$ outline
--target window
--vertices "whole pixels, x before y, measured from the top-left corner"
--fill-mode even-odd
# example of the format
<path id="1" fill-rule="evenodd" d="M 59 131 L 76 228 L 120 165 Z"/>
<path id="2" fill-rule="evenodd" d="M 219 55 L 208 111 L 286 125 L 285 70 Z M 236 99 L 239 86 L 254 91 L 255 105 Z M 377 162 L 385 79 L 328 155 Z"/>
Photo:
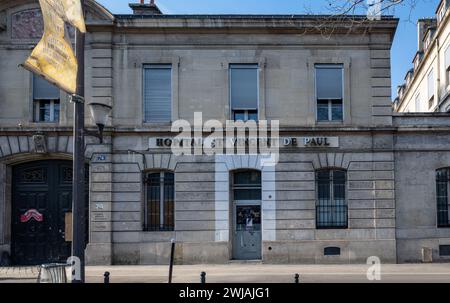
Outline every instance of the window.
<path id="1" fill-rule="evenodd" d="M 33 74 L 33 122 L 59 122 L 60 110 L 60 91 L 57 87 L 50 83 L 46 80 L 40 77 Z"/>
<path id="2" fill-rule="evenodd" d="M 245 121 L 252 120 L 258 120 L 258 66 L 257 64 L 230 64 L 230 98 L 232 114 L 232 118 L 235 120 L 241 120 Z"/>
<path id="3" fill-rule="evenodd" d="M 437 15 L 437 22 L 439 23 L 443 20 L 443 16 L 444 17 L 446 12 L 446 8 L 445 4 L 441 4 L 443 5 L 439 8 Z"/>
<path id="4" fill-rule="evenodd" d="M 429 102 L 429 108 L 431 108 L 433 106 L 434 102 L 434 70 L 432 69 L 429 73 L 427 77 L 428 98 Z"/>
<path id="5" fill-rule="evenodd" d="M 420 94 L 417 94 L 415 100 L 415 110 L 416 112 L 420 112 L 421 109 L 420 104 Z"/>
<path id="6" fill-rule="evenodd" d="M 443 169 L 437 170 L 436 174 L 437 196 L 437 223 L 438 227 L 450 227 L 450 220 L 449 213 L 450 203 L 449 199 L 450 179 L 450 168 L 445 168 Z"/>
<path id="7" fill-rule="evenodd" d="M 172 69 L 171 65 L 144 65 L 144 87 L 143 91 L 144 105 L 144 118 L 145 122 L 170 122 L 172 117 Z"/>
<path id="8" fill-rule="evenodd" d="M 324 250 L 324 255 L 327 256 L 339 256 L 341 253 L 341 249 L 338 247 L 325 247 Z"/>
<path id="9" fill-rule="evenodd" d="M 446 85 L 449 86 L 450 84 L 450 45 L 446 48 L 445 53 L 445 60 L 446 78 Z"/>
<path id="10" fill-rule="evenodd" d="M 315 75 L 317 106 L 317 121 L 343 121 L 343 67 L 341 64 L 327 65 L 320 64 L 315 66 Z"/>
<path id="11" fill-rule="evenodd" d="M 440 245 L 439 248 L 439 255 L 445 257 L 450 257 L 450 245 Z"/>
<path id="12" fill-rule="evenodd" d="M 347 212 L 346 193 L 346 173 L 344 170 L 328 169 L 323 170 L 316 171 L 317 200 L 316 209 L 316 226 L 318 229 L 325 228 L 347 228 L 347 221 L 348 216 Z"/>
<path id="13" fill-rule="evenodd" d="M 146 197 L 145 210 L 145 223 L 144 230 L 151 231 L 174 231 L 174 174 L 170 172 L 153 172 L 155 173 L 150 173 L 145 176 Z"/>
<path id="14" fill-rule="evenodd" d="M 258 171 L 239 171 L 234 173 L 234 178 L 233 182 L 234 188 L 234 200 L 238 201 L 243 200 L 250 200 L 257 201 L 261 200 L 261 173 Z"/>

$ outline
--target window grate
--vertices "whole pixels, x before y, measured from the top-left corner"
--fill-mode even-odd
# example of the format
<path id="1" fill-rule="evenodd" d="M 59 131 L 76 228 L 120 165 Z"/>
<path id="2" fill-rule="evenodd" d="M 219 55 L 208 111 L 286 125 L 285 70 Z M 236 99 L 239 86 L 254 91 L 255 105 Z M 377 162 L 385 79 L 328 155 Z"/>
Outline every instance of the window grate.
<path id="1" fill-rule="evenodd" d="M 147 175 L 144 181 L 146 186 L 146 210 L 144 230 L 147 231 L 174 231 L 174 174 L 169 172 L 160 172 L 158 173 L 151 173 Z"/>
<path id="2" fill-rule="evenodd" d="M 446 168 L 437 170 L 436 175 L 436 182 L 437 190 L 436 188 L 437 208 L 437 223 L 438 227 L 450 227 L 450 222 L 449 213 L 450 203 L 448 198 L 448 194 L 450 185 L 450 168 Z"/>
<path id="3" fill-rule="evenodd" d="M 341 255 L 341 249 L 338 247 L 325 247 L 324 250 L 324 255 L 327 256 L 337 256 Z"/>
<path id="4" fill-rule="evenodd" d="M 342 170 L 330 170 L 321 170 L 316 172 L 317 193 L 316 216 L 316 227 L 319 229 L 329 229 L 348 228 L 348 209 L 345 195 L 346 191 L 346 172 Z"/>

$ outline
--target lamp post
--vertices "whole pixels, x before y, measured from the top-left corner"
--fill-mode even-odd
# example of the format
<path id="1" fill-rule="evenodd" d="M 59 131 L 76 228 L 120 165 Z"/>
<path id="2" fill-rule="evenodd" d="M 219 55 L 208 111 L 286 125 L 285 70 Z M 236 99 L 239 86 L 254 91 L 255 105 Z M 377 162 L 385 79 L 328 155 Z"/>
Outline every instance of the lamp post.
<path id="1" fill-rule="evenodd" d="M 73 161 L 73 173 L 72 220 L 73 224 L 72 257 L 79 258 L 79 266 L 75 267 L 75 271 L 72 276 L 72 283 L 85 283 L 85 266 L 86 230 L 85 226 L 86 222 L 85 169 L 84 157 L 85 155 L 85 134 L 89 135 L 93 135 L 100 138 L 100 143 L 103 143 L 102 133 L 109 114 L 111 110 L 111 106 L 95 103 L 90 104 L 91 113 L 99 129 L 99 134 L 95 134 L 85 130 L 85 108 L 84 104 L 85 88 L 85 72 L 84 68 L 85 34 L 76 29 L 76 55 L 78 63 L 77 82 L 76 94 L 71 96 L 71 100 L 74 104 L 74 123 L 73 136 L 74 140 Z M 84 0 L 80 0 L 82 10 L 84 13 Z"/>
<path id="2" fill-rule="evenodd" d="M 72 256 L 79 259 L 79 268 L 74 268 L 80 272 L 73 273 L 72 278 L 72 283 L 85 283 L 85 247 L 86 241 L 85 236 L 86 212 L 85 189 L 85 171 L 84 156 L 85 152 L 84 131 L 84 98 L 85 94 L 84 67 L 85 34 L 76 29 L 76 55 L 78 63 L 77 82 L 76 94 L 71 97 L 74 104 L 74 124 L 73 135 L 74 139 L 73 162 L 73 174 L 72 215 L 73 229 Z M 82 11 L 84 11 L 84 0 L 80 0 Z"/>
<path id="3" fill-rule="evenodd" d="M 90 111 L 94 121 L 98 128 L 98 133 L 94 133 L 87 131 L 85 131 L 86 134 L 94 136 L 100 139 L 100 144 L 104 143 L 103 142 L 103 131 L 105 126 L 107 122 L 108 117 L 111 113 L 112 107 L 108 105 L 100 103 L 90 103 L 89 105 Z"/>

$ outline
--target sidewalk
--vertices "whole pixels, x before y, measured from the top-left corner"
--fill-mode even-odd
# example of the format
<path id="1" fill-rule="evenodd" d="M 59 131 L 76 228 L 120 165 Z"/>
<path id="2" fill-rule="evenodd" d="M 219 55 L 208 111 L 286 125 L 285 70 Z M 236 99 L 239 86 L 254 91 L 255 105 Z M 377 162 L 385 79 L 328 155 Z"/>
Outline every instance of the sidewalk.
<path id="1" fill-rule="evenodd" d="M 206 283 L 294 283 L 294 273 L 300 274 L 300 283 L 324 283 L 328 282 L 341 283 L 355 282 L 360 283 L 374 283 L 366 279 L 366 273 L 369 267 L 368 265 L 277 265 L 255 264 L 228 264 L 224 265 L 174 265 L 173 283 L 200 283 L 200 272 L 206 271 Z M 110 271 L 110 283 L 167 283 L 168 271 L 168 266 L 161 266 L 87 266 L 86 271 L 86 282 L 91 283 L 103 283 L 103 272 Z M 412 283 L 423 282 L 450 283 L 450 264 L 403 264 L 399 265 L 381 265 L 381 282 L 395 283 L 400 282 Z M 0 282 L 27 282 L 35 283 L 37 275 L 35 272 L 27 271 L 20 273 L 13 274 L 13 271 L 5 272 L 0 270 Z"/>

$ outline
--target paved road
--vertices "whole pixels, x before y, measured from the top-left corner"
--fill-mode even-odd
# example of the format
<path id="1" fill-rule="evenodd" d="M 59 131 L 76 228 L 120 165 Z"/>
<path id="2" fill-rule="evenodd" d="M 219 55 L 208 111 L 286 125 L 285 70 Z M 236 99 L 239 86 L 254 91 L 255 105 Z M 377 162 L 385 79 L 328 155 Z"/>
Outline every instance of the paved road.
<path id="1" fill-rule="evenodd" d="M 174 266 L 173 282 L 186 283 L 199 283 L 201 271 L 207 272 L 207 283 L 228 283 L 232 282 L 239 283 L 281 283 L 294 283 L 294 273 L 299 273 L 301 282 L 306 283 L 323 283 L 327 282 L 340 283 L 354 282 L 361 283 L 374 283 L 367 279 L 366 275 L 369 265 L 277 265 L 255 264 L 228 264 L 226 265 L 178 265 Z M 86 268 L 86 282 L 94 283 L 103 281 L 103 273 L 108 270 L 111 274 L 111 283 L 167 283 L 168 266 L 90 266 Z M 395 283 L 400 282 L 414 283 L 425 282 L 450 283 L 450 264 L 404 264 L 400 265 L 381 265 L 381 282 Z M 9 274 L 0 268 L 0 282 L 35 282 L 36 273 L 24 270 L 9 270 Z"/>

